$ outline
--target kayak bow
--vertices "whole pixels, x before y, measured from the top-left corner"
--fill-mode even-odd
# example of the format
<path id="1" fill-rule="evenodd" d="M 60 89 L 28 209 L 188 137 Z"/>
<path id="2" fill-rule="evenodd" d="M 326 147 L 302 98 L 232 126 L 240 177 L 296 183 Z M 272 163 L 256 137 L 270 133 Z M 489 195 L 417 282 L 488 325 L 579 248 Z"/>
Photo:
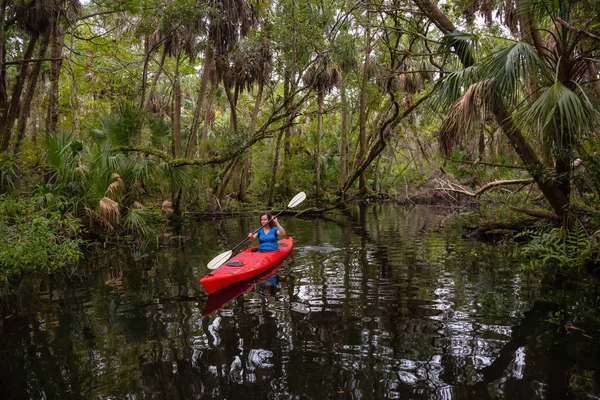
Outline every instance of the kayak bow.
<path id="1" fill-rule="evenodd" d="M 293 238 L 289 237 L 278 241 L 279 246 L 278 250 L 271 252 L 257 252 L 258 247 L 249 248 L 241 252 L 232 258 L 226 263 L 212 271 L 199 281 L 210 295 L 220 289 L 238 282 L 244 281 L 252 278 L 266 271 L 285 259 L 291 254 L 293 247 Z"/>

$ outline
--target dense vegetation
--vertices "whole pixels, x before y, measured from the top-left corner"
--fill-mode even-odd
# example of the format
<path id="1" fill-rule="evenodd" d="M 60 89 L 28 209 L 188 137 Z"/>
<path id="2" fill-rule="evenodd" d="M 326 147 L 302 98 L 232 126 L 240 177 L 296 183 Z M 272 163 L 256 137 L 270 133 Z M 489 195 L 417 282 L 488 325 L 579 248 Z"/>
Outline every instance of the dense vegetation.
<path id="1" fill-rule="evenodd" d="M 141 237 L 154 236 L 168 213 L 211 212 L 240 209 L 244 204 L 285 202 L 302 189 L 321 207 L 376 195 L 409 199 L 406 188 L 427 182 L 442 193 L 480 198 L 492 188 L 518 188 L 497 202 L 515 205 L 511 211 L 557 221 L 548 231 L 560 239 L 574 230 L 585 237 L 586 257 L 593 257 L 594 231 L 600 223 L 600 162 L 598 129 L 600 24 L 598 1 L 452 1 L 441 6 L 430 0 L 357 2 L 173 0 L 89 1 L 29 0 L 0 3 L 0 189 L 1 277 L 33 268 L 37 260 L 51 270 L 78 259 L 78 237 L 132 234 Z M 23 262 L 11 261 L 14 254 L 23 254 Z"/>

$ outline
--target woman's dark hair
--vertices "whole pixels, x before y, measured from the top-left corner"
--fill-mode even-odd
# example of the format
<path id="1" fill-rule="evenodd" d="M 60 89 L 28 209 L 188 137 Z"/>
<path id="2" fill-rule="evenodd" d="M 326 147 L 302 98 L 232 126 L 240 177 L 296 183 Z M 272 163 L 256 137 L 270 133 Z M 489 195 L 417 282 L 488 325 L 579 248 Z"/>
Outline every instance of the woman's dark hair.
<path id="1" fill-rule="evenodd" d="M 269 227 L 275 227 L 275 225 L 273 221 L 272 220 L 273 216 L 270 212 L 266 212 L 262 214 L 261 214 L 260 218 L 262 218 L 262 216 L 267 216 L 267 218 L 269 221 Z"/>

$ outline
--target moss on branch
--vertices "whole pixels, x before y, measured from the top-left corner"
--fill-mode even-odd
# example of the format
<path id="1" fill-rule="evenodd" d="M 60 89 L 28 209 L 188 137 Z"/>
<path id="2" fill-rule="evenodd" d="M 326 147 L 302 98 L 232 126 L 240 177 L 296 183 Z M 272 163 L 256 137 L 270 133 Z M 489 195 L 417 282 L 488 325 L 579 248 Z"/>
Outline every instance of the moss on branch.
<path id="1" fill-rule="evenodd" d="M 198 166 L 212 164 L 221 164 L 238 156 L 242 152 L 236 152 L 224 155 L 196 159 L 180 158 L 175 158 L 166 152 L 155 148 L 142 146 L 117 146 L 113 148 L 115 151 L 130 152 L 139 152 L 155 156 L 168 163 L 173 167 L 179 167 L 189 165 L 196 165 Z"/>

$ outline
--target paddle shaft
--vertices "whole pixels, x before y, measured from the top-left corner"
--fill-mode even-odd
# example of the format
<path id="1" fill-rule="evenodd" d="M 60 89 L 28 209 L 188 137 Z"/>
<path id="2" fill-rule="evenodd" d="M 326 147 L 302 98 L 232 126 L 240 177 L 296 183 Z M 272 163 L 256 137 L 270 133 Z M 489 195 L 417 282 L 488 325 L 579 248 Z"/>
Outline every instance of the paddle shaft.
<path id="1" fill-rule="evenodd" d="M 288 206 L 287 206 L 284 208 L 278 213 L 270 219 L 265 224 L 261 225 L 261 227 L 257 229 L 253 232 L 254 234 L 258 232 L 259 230 L 263 228 L 280 215 L 287 209 L 290 207 Z M 239 247 L 246 242 L 249 238 L 250 237 L 246 237 L 246 238 L 232 249 L 232 251 L 236 250 Z"/>

